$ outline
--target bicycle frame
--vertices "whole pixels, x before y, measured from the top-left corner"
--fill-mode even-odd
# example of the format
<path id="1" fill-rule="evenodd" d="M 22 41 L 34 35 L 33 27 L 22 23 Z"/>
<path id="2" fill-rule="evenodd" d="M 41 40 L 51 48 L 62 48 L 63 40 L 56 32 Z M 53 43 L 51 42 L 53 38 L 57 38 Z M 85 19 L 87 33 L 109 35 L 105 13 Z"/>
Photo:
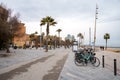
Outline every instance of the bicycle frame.
<path id="1" fill-rule="evenodd" d="M 89 55 L 83 54 L 85 55 L 81 54 L 83 58 L 84 59 L 89 60 L 91 56 L 89 53 Z"/>
<path id="2" fill-rule="evenodd" d="M 86 54 L 81 54 L 82 57 L 86 64 L 87 64 L 88 61 L 90 61 L 90 59 L 94 56 L 90 53 L 84 53 Z"/>

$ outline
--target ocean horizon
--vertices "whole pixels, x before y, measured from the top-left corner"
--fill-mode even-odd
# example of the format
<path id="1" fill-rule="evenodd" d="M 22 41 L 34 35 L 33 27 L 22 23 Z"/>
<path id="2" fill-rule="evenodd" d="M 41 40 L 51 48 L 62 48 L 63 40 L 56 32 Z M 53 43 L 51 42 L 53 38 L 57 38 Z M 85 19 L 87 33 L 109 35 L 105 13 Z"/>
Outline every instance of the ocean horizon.
<path id="1" fill-rule="evenodd" d="M 107 48 L 116 48 L 120 49 L 120 46 L 116 45 L 118 46 L 114 45 L 108 45 Z M 106 47 L 106 45 L 97 45 L 97 44 L 94 46 L 98 47 L 102 46 Z M 84 44 L 87 46 L 89 46 L 89 44 Z M 91 46 L 93 46 L 92 44 Z"/>

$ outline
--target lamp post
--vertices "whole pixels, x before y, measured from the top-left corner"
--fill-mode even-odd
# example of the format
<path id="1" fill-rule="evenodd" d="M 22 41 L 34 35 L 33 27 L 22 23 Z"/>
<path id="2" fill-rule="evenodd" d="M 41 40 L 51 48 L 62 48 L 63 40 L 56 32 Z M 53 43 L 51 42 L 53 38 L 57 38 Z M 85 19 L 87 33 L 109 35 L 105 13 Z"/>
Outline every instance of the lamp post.
<path id="1" fill-rule="evenodd" d="M 96 5 L 95 16 L 95 20 L 94 33 L 94 52 L 95 50 L 96 38 L 96 22 L 98 18 L 97 19 L 98 10 L 97 12 L 98 8 L 97 3 Z"/>
<path id="2" fill-rule="evenodd" d="M 40 48 L 42 44 L 42 26 L 40 24 Z"/>
<path id="3" fill-rule="evenodd" d="M 91 48 L 91 26 L 89 29 L 89 45 Z"/>
<path id="4" fill-rule="evenodd" d="M 41 25 L 40 34 L 42 34 L 42 27 Z"/>

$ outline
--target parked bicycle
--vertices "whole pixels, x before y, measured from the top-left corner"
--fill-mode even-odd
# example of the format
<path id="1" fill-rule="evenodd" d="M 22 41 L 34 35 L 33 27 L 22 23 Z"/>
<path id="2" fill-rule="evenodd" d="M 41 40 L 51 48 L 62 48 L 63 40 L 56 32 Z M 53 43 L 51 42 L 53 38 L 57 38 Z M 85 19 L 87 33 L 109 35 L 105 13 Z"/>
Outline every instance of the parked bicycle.
<path id="1" fill-rule="evenodd" d="M 85 65 L 86 63 L 86 66 L 88 62 L 92 63 L 93 66 L 98 67 L 100 64 L 100 60 L 96 57 L 94 56 L 96 55 L 93 51 L 92 49 L 84 49 L 82 50 L 82 49 L 76 52 L 75 53 L 75 60 L 74 60 L 76 65 L 80 66 L 81 65 Z"/>

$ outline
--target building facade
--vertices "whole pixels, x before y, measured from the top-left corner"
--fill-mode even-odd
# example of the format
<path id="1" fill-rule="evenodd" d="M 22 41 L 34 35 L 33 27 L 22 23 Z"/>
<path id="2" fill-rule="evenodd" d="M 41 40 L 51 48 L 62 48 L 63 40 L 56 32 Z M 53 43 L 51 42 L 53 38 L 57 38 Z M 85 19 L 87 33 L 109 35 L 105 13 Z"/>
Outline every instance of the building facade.
<path id="1" fill-rule="evenodd" d="M 18 46 L 19 47 L 23 47 L 25 45 L 23 44 L 27 44 L 25 43 L 30 41 L 29 35 L 26 34 L 26 28 L 24 24 L 25 23 L 19 23 L 19 27 L 18 25 L 19 29 L 19 31 L 15 34 L 19 34 L 19 36 L 15 36 L 13 40 L 14 45 Z"/>

